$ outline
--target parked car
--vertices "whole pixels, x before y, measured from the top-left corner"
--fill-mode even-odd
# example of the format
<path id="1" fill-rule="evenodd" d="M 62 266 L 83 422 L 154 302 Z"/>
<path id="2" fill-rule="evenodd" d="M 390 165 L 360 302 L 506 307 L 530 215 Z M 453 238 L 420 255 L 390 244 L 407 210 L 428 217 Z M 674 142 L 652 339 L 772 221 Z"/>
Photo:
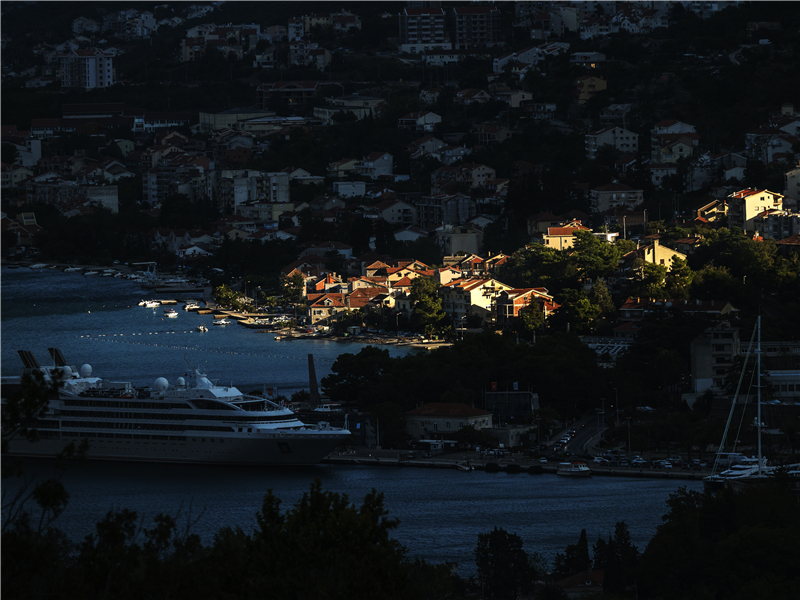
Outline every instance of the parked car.
<path id="1" fill-rule="evenodd" d="M 648 462 L 643 459 L 637 457 L 637 458 L 632 459 L 630 465 L 636 467 L 646 467 L 648 466 Z"/>
<path id="2" fill-rule="evenodd" d="M 629 465 L 629 461 L 626 459 L 621 459 L 619 462 L 619 466 L 622 467 L 628 467 Z"/>
<path id="3" fill-rule="evenodd" d="M 610 463 L 609 462 L 606 458 L 597 456 L 599 457 L 594 457 L 593 462 L 599 464 L 603 465 L 607 465 Z"/>

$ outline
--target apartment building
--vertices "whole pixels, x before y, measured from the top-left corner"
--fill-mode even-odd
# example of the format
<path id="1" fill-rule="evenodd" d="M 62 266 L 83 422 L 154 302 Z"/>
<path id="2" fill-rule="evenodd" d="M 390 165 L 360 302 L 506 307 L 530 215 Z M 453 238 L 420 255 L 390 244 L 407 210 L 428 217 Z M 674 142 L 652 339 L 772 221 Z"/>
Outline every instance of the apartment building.
<path id="1" fill-rule="evenodd" d="M 400 52 L 416 54 L 433 49 L 440 49 L 449 50 L 452 46 L 446 25 L 446 12 L 441 8 L 405 8 L 399 15 Z"/>
<path id="2" fill-rule="evenodd" d="M 466 49 L 490 47 L 501 43 L 502 38 L 500 30 L 500 10 L 494 6 L 470 6 L 468 7 L 454 7 L 449 14 L 449 24 L 453 49 L 462 50 Z"/>
<path id="3" fill-rule="evenodd" d="M 86 90 L 110 87 L 115 84 L 115 75 L 113 65 L 113 57 L 103 51 L 96 48 L 81 49 L 73 50 L 59 57 L 61 72 L 61 81 L 62 89 L 79 89 Z"/>

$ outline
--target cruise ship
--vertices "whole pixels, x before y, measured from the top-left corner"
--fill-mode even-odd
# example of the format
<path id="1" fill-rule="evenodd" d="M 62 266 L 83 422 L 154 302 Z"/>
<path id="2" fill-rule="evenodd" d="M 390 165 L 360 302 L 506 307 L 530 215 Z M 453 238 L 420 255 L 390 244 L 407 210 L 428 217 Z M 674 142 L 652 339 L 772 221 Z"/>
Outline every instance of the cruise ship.
<path id="1" fill-rule="evenodd" d="M 67 365 L 59 348 L 49 348 L 55 366 L 43 368 L 29 351 L 18 351 L 25 366 L 23 374 L 38 370 L 51 382 L 56 370 L 62 374 L 63 384 L 56 398 L 51 399 L 46 413 L 37 424 L 39 439 L 35 442 L 19 439 L 10 441 L 10 453 L 19 456 L 55 457 L 68 443 L 89 440 L 88 458 L 124 461 L 274 466 L 283 465 L 315 465 L 338 446 L 350 440 L 346 419 L 344 428 L 335 428 L 325 421 L 310 426 L 301 422 L 291 410 L 265 398 L 244 394 L 235 387 L 218 385 L 197 369 L 191 369 L 172 384 L 164 377 L 157 377 L 151 387 L 136 387 L 128 382 L 107 382 L 93 375 L 91 365 L 85 364 L 79 368 Z M 21 377 L 3 378 L 3 402 L 20 385 Z"/>

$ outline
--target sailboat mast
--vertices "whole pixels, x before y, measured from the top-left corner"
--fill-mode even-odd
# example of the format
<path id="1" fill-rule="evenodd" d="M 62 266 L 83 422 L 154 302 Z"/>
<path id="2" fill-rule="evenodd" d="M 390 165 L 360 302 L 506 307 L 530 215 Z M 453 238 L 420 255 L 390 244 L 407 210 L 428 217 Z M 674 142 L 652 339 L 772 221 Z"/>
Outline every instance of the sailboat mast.
<path id="1" fill-rule="evenodd" d="M 757 433 L 758 476 L 760 477 L 762 473 L 761 423 L 761 340 L 761 330 L 760 328 L 761 318 L 760 314 L 757 321 L 758 331 L 757 360 L 757 417 L 756 421 Z"/>

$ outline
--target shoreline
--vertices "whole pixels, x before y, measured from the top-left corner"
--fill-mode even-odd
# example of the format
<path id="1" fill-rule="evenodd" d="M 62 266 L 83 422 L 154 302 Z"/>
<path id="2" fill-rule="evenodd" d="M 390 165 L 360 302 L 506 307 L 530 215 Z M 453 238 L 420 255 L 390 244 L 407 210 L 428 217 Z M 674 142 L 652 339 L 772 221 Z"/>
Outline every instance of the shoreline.
<path id="1" fill-rule="evenodd" d="M 321 464 L 339 465 L 425 468 L 430 469 L 458 469 L 457 464 L 467 462 L 476 470 L 526 475 L 556 474 L 559 462 L 541 463 L 537 460 L 520 456 L 495 460 L 487 460 L 473 452 L 449 453 L 428 458 L 407 459 L 401 456 L 408 451 L 380 450 L 359 447 L 346 453 L 333 453 L 322 459 Z M 699 470 L 671 470 L 630 468 L 600 466 L 587 463 L 593 476 L 611 476 L 633 478 L 668 479 L 690 481 L 702 481 L 710 472 Z"/>

